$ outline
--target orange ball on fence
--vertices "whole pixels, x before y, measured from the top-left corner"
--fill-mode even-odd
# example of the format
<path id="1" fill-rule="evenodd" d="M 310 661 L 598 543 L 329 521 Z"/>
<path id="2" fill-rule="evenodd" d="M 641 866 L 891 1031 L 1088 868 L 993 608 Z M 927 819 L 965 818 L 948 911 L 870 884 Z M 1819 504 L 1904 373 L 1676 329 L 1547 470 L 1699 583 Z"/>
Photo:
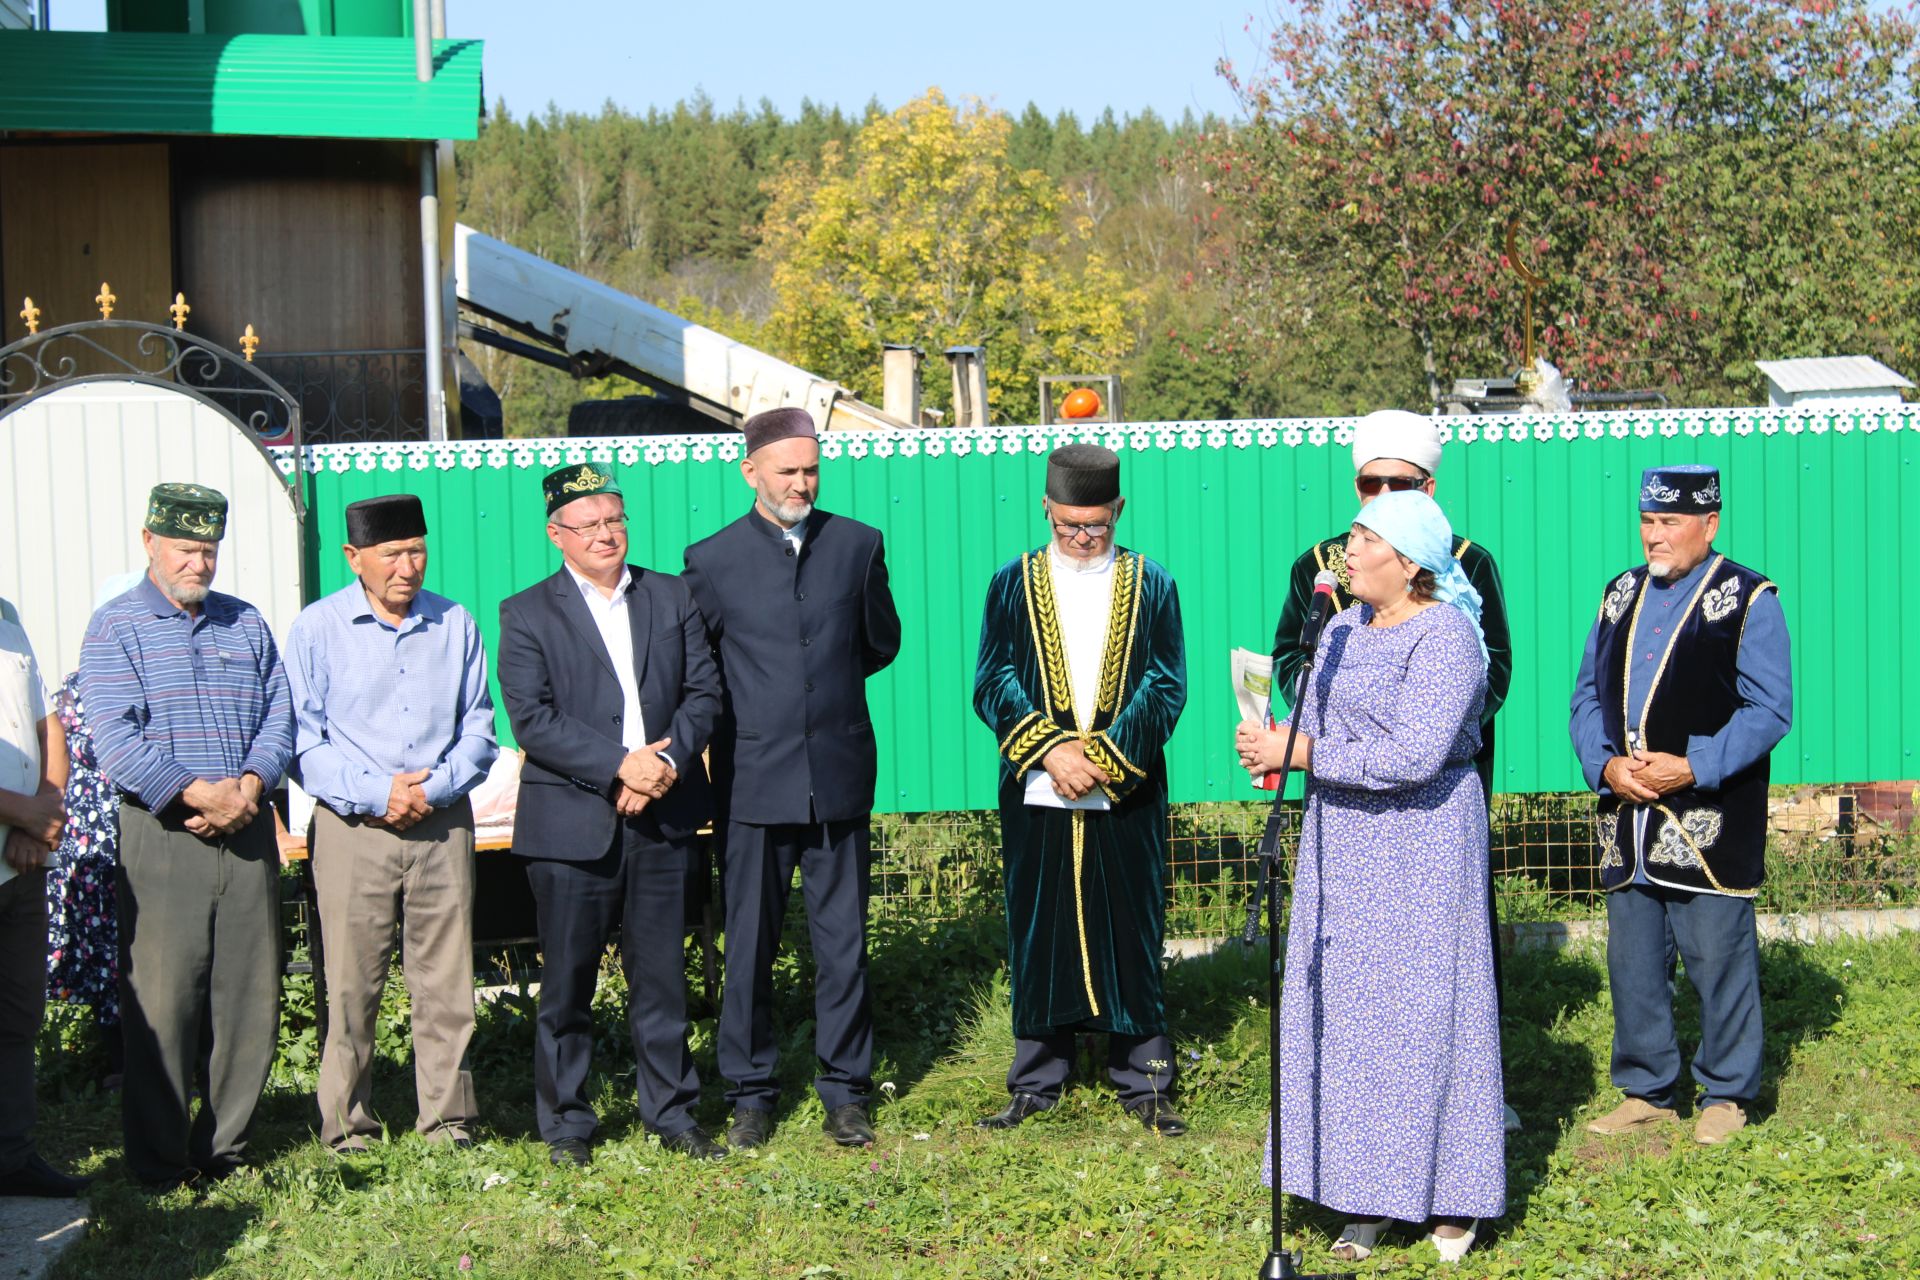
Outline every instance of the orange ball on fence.
<path id="1" fill-rule="evenodd" d="M 1062 409 L 1063 416 L 1069 419 L 1080 419 L 1092 417 L 1101 411 L 1102 403 L 1100 396 L 1090 388 L 1077 388 L 1069 393 L 1065 398 Z"/>

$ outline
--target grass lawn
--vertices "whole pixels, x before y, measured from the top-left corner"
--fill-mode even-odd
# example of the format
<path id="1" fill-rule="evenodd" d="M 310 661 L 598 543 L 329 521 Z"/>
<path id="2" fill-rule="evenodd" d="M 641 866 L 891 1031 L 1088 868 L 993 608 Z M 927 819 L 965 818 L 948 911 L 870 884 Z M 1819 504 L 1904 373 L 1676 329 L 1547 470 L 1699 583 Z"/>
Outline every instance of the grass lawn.
<path id="1" fill-rule="evenodd" d="M 98 1174 L 90 1233 L 60 1262 L 57 1277 L 317 1276 L 1254 1277 L 1267 1249 L 1267 1198 L 1258 1178 L 1267 1096 L 1264 947 L 1175 964 L 1167 986 L 1193 1134 L 1175 1141 L 1148 1137 L 1101 1086 L 1072 1086 L 1061 1107 L 1007 1135 L 977 1132 L 972 1121 L 1000 1105 L 1011 1042 L 997 921 L 877 929 L 873 963 L 883 1087 L 874 1149 L 838 1151 L 818 1131 L 822 1111 L 809 1089 L 811 1022 L 793 991 L 805 957 L 781 973 L 789 1089 L 769 1148 L 701 1167 L 664 1153 L 635 1126 L 616 979 L 603 990 L 598 1025 L 603 1144 L 590 1171 L 554 1171 L 532 1131 L 530 1004 L 512 993 L 483 1008 L 472 1060 L 490 1135 L 469 1152 L 432 1150 L 414 1136 L 403 992 L 390 995 L 375 1100 L 400 1135 L 366 1159 L 343 1165 L 313 1139 L 311 988 L 289 981 L 282 1057 L 254 1140 L 260 1163 L 204 1194 L 147 1195 L 125 1179 L 118 1153 L 118 1104 L 91 1088 L 101 1064 L 69 1011 L 53 1017 L 42 1059 L 42 1146 L 60 1163 Z M 1606 1083 L 1610 1017 L 1603 962 L 1589 953 L 1510 955 L 1505 1033 L 1510 1097 L 1528 1127 L 1509 1142 L 1509 1214 L 1457 1269 L 1412 1235 L 1392 1236 L 1359 1271 L 1365 1274 L 1599 1278 L 1904 1277 L 1920 1274 L 1920 934 L 1873 942 L 1764 948 L 1768 1085 L 1753 1126 L 1722 1149 L 1696 1148 L 1686 1119 L 1666 1131 L 1606 1143 L 1581 1126 L 1618 1100 Z M 1310 1270 L 1332 1269 L 1324 1251 L 1339 1221 L 1307 1205 L 1291 1218 Z M 707 1020 L 696 1035 L 710 1128 L 725 1124 Z"/>

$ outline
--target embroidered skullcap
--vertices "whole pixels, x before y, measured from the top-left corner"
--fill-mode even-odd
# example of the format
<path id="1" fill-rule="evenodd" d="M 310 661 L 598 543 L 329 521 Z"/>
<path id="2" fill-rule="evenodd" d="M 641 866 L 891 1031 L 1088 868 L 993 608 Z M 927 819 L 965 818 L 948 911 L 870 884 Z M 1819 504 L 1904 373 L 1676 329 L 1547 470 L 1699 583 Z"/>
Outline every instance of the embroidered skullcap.
<path id="1" fill-rule="evenodd" d="M 190 483 L 162 483 L 154 486 L 150 493 L 144 527 L 158 536 L 199 541 L 219 541 L 223 538 L 229 509 L 227 497 L 214 489 Z"/>
<path id="2" fill-rule="evenodd" d="M 1639 509 L 1643 512 L 1702 514 L 1721 510 L 1722 502 L 1719 472 L 1716 467 L 1699 464 L 1684 464 L 1671 466 L 1647 468 L 1643 473 Z"/>
<path id="3" fill-rule="evenodd" d="M 1117 454 L 1102 446 L 1086 443 L 1075 443 L 1058 447 L 1048 456 L 1045 496 L 1054 503 L 1072 507 L 1088 507 L 1110 505 L 1120 497 L 1119 473 L 1120 461 Z"/>
<path id="4" fill-rule="evenodd" d="M 552 516 L 562 507 L 580 498 L 604 494 L 619 495 L 621 491 L 609 467 L 595 461 L 563 466 L 547 473 L 542 482 L 546 501 L 547 515 Z"/>
<path id="5" fill-rule="evenodd" d="M 1434 420 L 1405 410 L 1387 409 L 1367 414 L 1356 424 L 1352 448 L 1355 471 L 1380 458 L 1400 459 L 1411 463 L 1431 476 L 1436 472 L 1441 457 L 1442 447 L 1438 425 Z"/>
<path id="6" fill-rule="evenodd" d="M 748 418 L 743 425 L 746 452 L 749 456 L 769 444 L 795 437 L 817 438 L 817 431 L 812 416 L 802 409 L 789 406 L 765 411 Z"/>
<path id="7" fill-rule="evenodd" d="M 1400 554 L 1434 575 L 1436 581 L 1435 600 L 1461 610 L 1471 621 L 1485 661 L 1487 650 L 1481 623 L 1482 600 L 1453 552 L 1454 539 L 1450 524 L 1438 504 L 1421 490 L 1387 491 L 1360 509 L 1354 521 L 1374 531 Z"/>
<path id="8" fill-rule="evenodd" d="M 423 537 L 428 533 L 422 505 L 418 497 L 410 494 L 397 494 L 364 499 L 349 504 L 344 510 L 348 545 L 360 548 Z"/>

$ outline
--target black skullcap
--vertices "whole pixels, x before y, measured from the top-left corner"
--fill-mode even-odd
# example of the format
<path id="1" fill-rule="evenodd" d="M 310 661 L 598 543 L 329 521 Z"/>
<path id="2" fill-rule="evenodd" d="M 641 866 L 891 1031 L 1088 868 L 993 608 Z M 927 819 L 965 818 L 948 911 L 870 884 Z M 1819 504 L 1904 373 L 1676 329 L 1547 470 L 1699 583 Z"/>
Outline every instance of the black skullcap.
<path id="1" fill-rule="evenodd" d="M 1120 460 L 1117 454 L 1102 446 L 1086 443 L 1074 443 L 1056 449 L 1049 455 L 1045 491 L 1046 497 L 1054 503 L 1074 507 L 1108 506 L 1120 497 L 1119 475 Z"/>
<path id="2" fill-rule="evenodd" d="M 743 425 L 746 453 L 750 455 L 767 445 L 781 440 L 798 437 L 817 438 L 817 432 L 812 416 L 802 409 L 790 406 L 765 411 L 748 418 Z"/>
<path id="3" fill-rule="evenodd" d="M 427 530 L 422 504 L 415 495 L 397 494 L 364 499 L 349 504 L 345 509 L 347 544 L 359 548 L 426 536 Z"/>

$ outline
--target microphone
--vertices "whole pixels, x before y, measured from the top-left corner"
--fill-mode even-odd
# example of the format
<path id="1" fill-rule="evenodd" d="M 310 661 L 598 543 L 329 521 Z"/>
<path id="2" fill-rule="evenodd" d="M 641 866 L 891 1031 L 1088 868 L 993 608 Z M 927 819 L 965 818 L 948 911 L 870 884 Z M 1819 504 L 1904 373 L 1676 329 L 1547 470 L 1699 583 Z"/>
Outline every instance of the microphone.
<path id="1" fill-rule="evenodd" d="M 1333 571 L 1323 569 L 1316 576 L 1314 583 L 1314 592 L 1300 638 L 1301 647 L 1309 653 L 1316 647 L 1324 626 L 1334 611 L 1334 594 L 1337 588 L 1338 579 Z"/>

